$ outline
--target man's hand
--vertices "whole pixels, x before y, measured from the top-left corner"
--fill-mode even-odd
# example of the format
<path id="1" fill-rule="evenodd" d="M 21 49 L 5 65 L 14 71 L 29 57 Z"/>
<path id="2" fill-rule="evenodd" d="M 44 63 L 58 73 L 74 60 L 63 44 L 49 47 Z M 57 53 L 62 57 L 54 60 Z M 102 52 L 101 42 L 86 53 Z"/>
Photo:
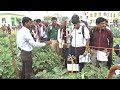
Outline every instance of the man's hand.
<path id="1" fill-rule="evenodd" d="M 85 51 L 83 55 L 86 56 L 88 53 L 88 51 Z"/>
<path id="2" fill-rule="evenodd" d="M 52 44 L 52 41 L 47 41 L 46 44 L 47 47 L 48 45 Z"/>
<path id="3" fill-rule="evenodd" d="M 106 52 L 106 56 L 109 56 L 110 52 Z"/>
<path id="4" fill-rule="evenodd" d="M 71 34 L 66 35 L 68 36 L 64 36 L 67 37 L 71 37 Z"/>

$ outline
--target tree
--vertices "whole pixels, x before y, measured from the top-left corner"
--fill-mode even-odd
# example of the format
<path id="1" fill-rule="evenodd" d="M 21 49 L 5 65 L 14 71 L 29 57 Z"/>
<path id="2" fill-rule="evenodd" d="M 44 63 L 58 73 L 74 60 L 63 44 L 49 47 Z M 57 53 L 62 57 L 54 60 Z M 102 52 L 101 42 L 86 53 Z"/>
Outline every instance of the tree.
<path id="1" fill-rule="evenodd" d="M 69 27 L 70 26 L 72 25 L 72 21 L 70 20 L 68 23 Z"/>
<path id="2" fill-rule="evenodd" d="M 62 20 L 68 20 L 68 18 L 69 17 L 66 16 L 62 17 Z"/>
<path id="3" fill-rule="evenodd" d="M 45 15 L 44 20 L 50 21 L 52 17 L 50 16 L 46 16 Z"/>

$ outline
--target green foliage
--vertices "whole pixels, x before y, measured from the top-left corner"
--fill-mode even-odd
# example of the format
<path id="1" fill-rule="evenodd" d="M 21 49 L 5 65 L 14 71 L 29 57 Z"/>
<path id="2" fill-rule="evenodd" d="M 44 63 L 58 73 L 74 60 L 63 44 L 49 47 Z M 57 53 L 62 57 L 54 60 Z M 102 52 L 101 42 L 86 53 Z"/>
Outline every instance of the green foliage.
<path id="1" fill-rule="evenodd" d="M 57 67 L 61 65 L 60 61 L 61 57 L 50 48 L 52 47 L 42 47 L 40 48 L 34 48 L 33 53 L 33 68 L 35 72 L 41 70 L 48 70 L 49 71 L 55 67 Z"/>
<path id="2" fill-rule="evenodd" d="M 10 49 L 10 45 L 8 37 L 3 37 L 5 38 L 0 38 L 0 49 L 1 47 L 0 52 L 0 56 L 1 54 L 0 61 L 0 76 L 4 79 L 8 78 L 11 79 L 15 78 L 15 74 L 12 60 L 12 54 Z M 14 54 L 17 54 L 18 52 L 17 47 L 16 49 L 15 38 L 13 35 L 11 37 L 12 45 L 14 52 Z M 15 55 L 15 60 L 18 66 L 17 69 L 20 70 L 19 67 L 20 65 L 21 67 L 21 64 L 19 58 L 18 59 L 17 55 Z"/>
<path id="3" fill-rule="evenodd" d="M 120 43 L 120 38 L 114 38 L 113 41 L 113 46 L 114 46 Z M 113 65 L 116 57 L 116 55 L 113 49 L 112 53 L 112 57 L 113 63 Z"/>
<path id="4" fill-rule="evenodd" d="M 45 70 L 36 74 L 35 76 L 41 79 L 106 79 L 107 76 L 109 71 L 106 67 L 100 66 L 102 67 L 98 68 L 90 64 L 86 64 L 82 71 L 83 72 L 75 73 L 68 73 L 66 69 L 61 69 L 63 68 L 56 67 L 53 69 L 51 70 L 53 71 L 47 72 L 49 71 Z M 114 74 L 113 79 L 116 79 L 116 77 Z"/>
<path id="5" fill-rule="evenodd" d="M 119 36 L 120 32 L 120 28 L 116 27 L 112 27 L 111 29 L 113 33 L 113 36 L 116 38 L 120 38 L 120 34 Z"/>
<path id="6" fill-rule="evenodd" d="M 3 32 L 0 28 L 0 38 L 6 37 L 7 35 L 4 30 L 4 32 Z"/>
<path id="7" fill-rule="evenodd" d="M 114 46 L 120 43 L 120 38 L 113 38 L 113 46 Z"/>
<path id="8" fill-rule="evenodd" d="M 120 79 L 120 74 L 115 77 L 118 79 Z"/>
<path id="9" fill-rule="evenodd" d="M 37 48 L 33 48 L 33 53 L 32 51 L 33 57 L 33 64 L 34 76 L 41 79 L 78 79 L 105 79 L 108 73 L 108 69 L 105 67 L 97 68 L 90 64 L 86 64 L 82 71 L 83 72 L 75 73 L 68 73 L 66 69 L 63 69 L 63 66 L 60 61 L 61 57 L 58 55 L 48 46 L 48 47 Z M 13 66 L 12 57 L 12 55 L 10 49 L 10 45 L 8 37 L 1 37 L 0 40 L 0 76 L 2 76 L 2 78 L 8 78 L 10 79 L 15 78 L 15 74 Z M 18 53 L 18 49 L 16 47 L 16 43 L 15 39 L 16 37 L 13 33 L 11 36 L 13 51 L 14 49 L 15 58 L 17 65 L 18 70 L 20 71 L 21 69 L 21 64 L 20 59 L 17 55 Z M 120 39 L 118 38 L 114 38 L 114 46 L 120 42 Z M 116 56 L 113 50 L 113 63 L 115 59 L 115 57 Z M 115 79 L 120 77 L 118 75 L 116 78 L 115 74 L 113 77 Z"/>
<path id="10" fill-rule="evenodd" d="M 99 68 L 96 67 L 92 65 L 88 64 L 86 64 L 85 68 L 82 70 L 81 75 L 82 79 L 105 79 L 105 76 L 107 76 L 108 70 L 107 68 L 102 66 Z"/>
<path id="11" fill-rule="evenodd" d="M 62 68 L 60 67 L 54 67 L 49 73 L 47 70 L 43 70 L 43 71 L 36 74 L 35 76 L 41 79 L 65 79 L 64 74 L 68 71 L 66 70 L 62 70 Z"/>
<path id="12" fill-rule="evenodd" d="M 68 17 L 66 16 L 61 18 L 63 19 L 61 20 L 68 20 Z"/>

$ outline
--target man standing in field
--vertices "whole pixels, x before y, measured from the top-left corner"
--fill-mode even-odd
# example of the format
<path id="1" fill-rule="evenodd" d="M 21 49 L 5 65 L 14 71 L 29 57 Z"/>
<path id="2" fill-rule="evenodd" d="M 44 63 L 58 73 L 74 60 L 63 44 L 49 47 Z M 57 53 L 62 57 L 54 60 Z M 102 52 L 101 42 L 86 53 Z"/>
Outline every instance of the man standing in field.
<path id="1" fill-rule="evenodd" d="M 23 26 L 17 33 L 16 41 L 17 45 L 17 46 L 21 51 L 20 58 L 21 56 L 22 63 L 22 67 L 21 78 L 24 79 L 29 79 L 31 78 L 32 68 L 32 52 L 33 46 L 37 47 L 41 47 L 50 45 L 52 43 L 51 41 L 47 41 L 46 43 L 35 42 L 32 36 L 31 35 L 30 30 L 29 30 L 31 27 L 32 23 L 32 19 L 28 17 L 23 17 L 22 22 Z"/>
<path id="2" fill-rule="evenodd" d="M 100 62 L 103 66 L 106 66 L 107 65 L 107 61 L 100 61 L 97 59 L 97 55 L 98 51 L 100 51 L 106 53 L 106 56 L 109 56 L 111 49 L 106 49 L 108 48 L 112 48 L 113 46 L 113 35 L 111 31 L 106 28 L 106 19 L 102 17 L 98 17 L 96 20 L 96 27 L 92 28 L 90 31 L 90 46 L 93 46 L 93 48 L 91 48 L 91 63 L 96 66 L 99 67 Z"/>
<path id="3" fill-rule="evenodd" d="M 58 31 L 58 37 L 57 37 L 59 44 L 59 54 L 64 58 L 60 61 L 62 62 L 64 62 L 66 69 L 67 67 L 67 61 L 68 51 L 68 47 L 67 46 L 69 45 L 66 45 L 67 41 L 67 37 L 66 36 L 68 35 L 67 26 L 67 21 L 63 20 L 61 23 L 61 27 Z M 64 61 L 62 61 L 62 60 L 63 60 Z"/>
<path id="4" fill-rule="evenodd" d="M 59 54 L 59 45 L 57 40 L 58 32 L 59 28 L 60 30 L 60 26 L 57 22 L 57 18 L 56 17 L 52 17 L 51 22 L 52 20 L 52 25 L 50 25 L 49 24 L 47 33 L 49 40 L 51 40 L 53 42 L 51 46 L 53 49 L 54 50 Z"/>

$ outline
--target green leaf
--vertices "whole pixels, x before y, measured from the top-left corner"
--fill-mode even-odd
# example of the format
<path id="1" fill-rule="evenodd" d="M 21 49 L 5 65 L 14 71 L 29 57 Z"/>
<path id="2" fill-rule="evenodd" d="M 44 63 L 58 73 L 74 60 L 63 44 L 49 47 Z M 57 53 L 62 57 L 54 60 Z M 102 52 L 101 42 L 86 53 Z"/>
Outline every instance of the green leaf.
<path id="1" fill-rule="evenodd" d="M 43 70 L 43 73 L 47 73 L 47 70 Z"/>

